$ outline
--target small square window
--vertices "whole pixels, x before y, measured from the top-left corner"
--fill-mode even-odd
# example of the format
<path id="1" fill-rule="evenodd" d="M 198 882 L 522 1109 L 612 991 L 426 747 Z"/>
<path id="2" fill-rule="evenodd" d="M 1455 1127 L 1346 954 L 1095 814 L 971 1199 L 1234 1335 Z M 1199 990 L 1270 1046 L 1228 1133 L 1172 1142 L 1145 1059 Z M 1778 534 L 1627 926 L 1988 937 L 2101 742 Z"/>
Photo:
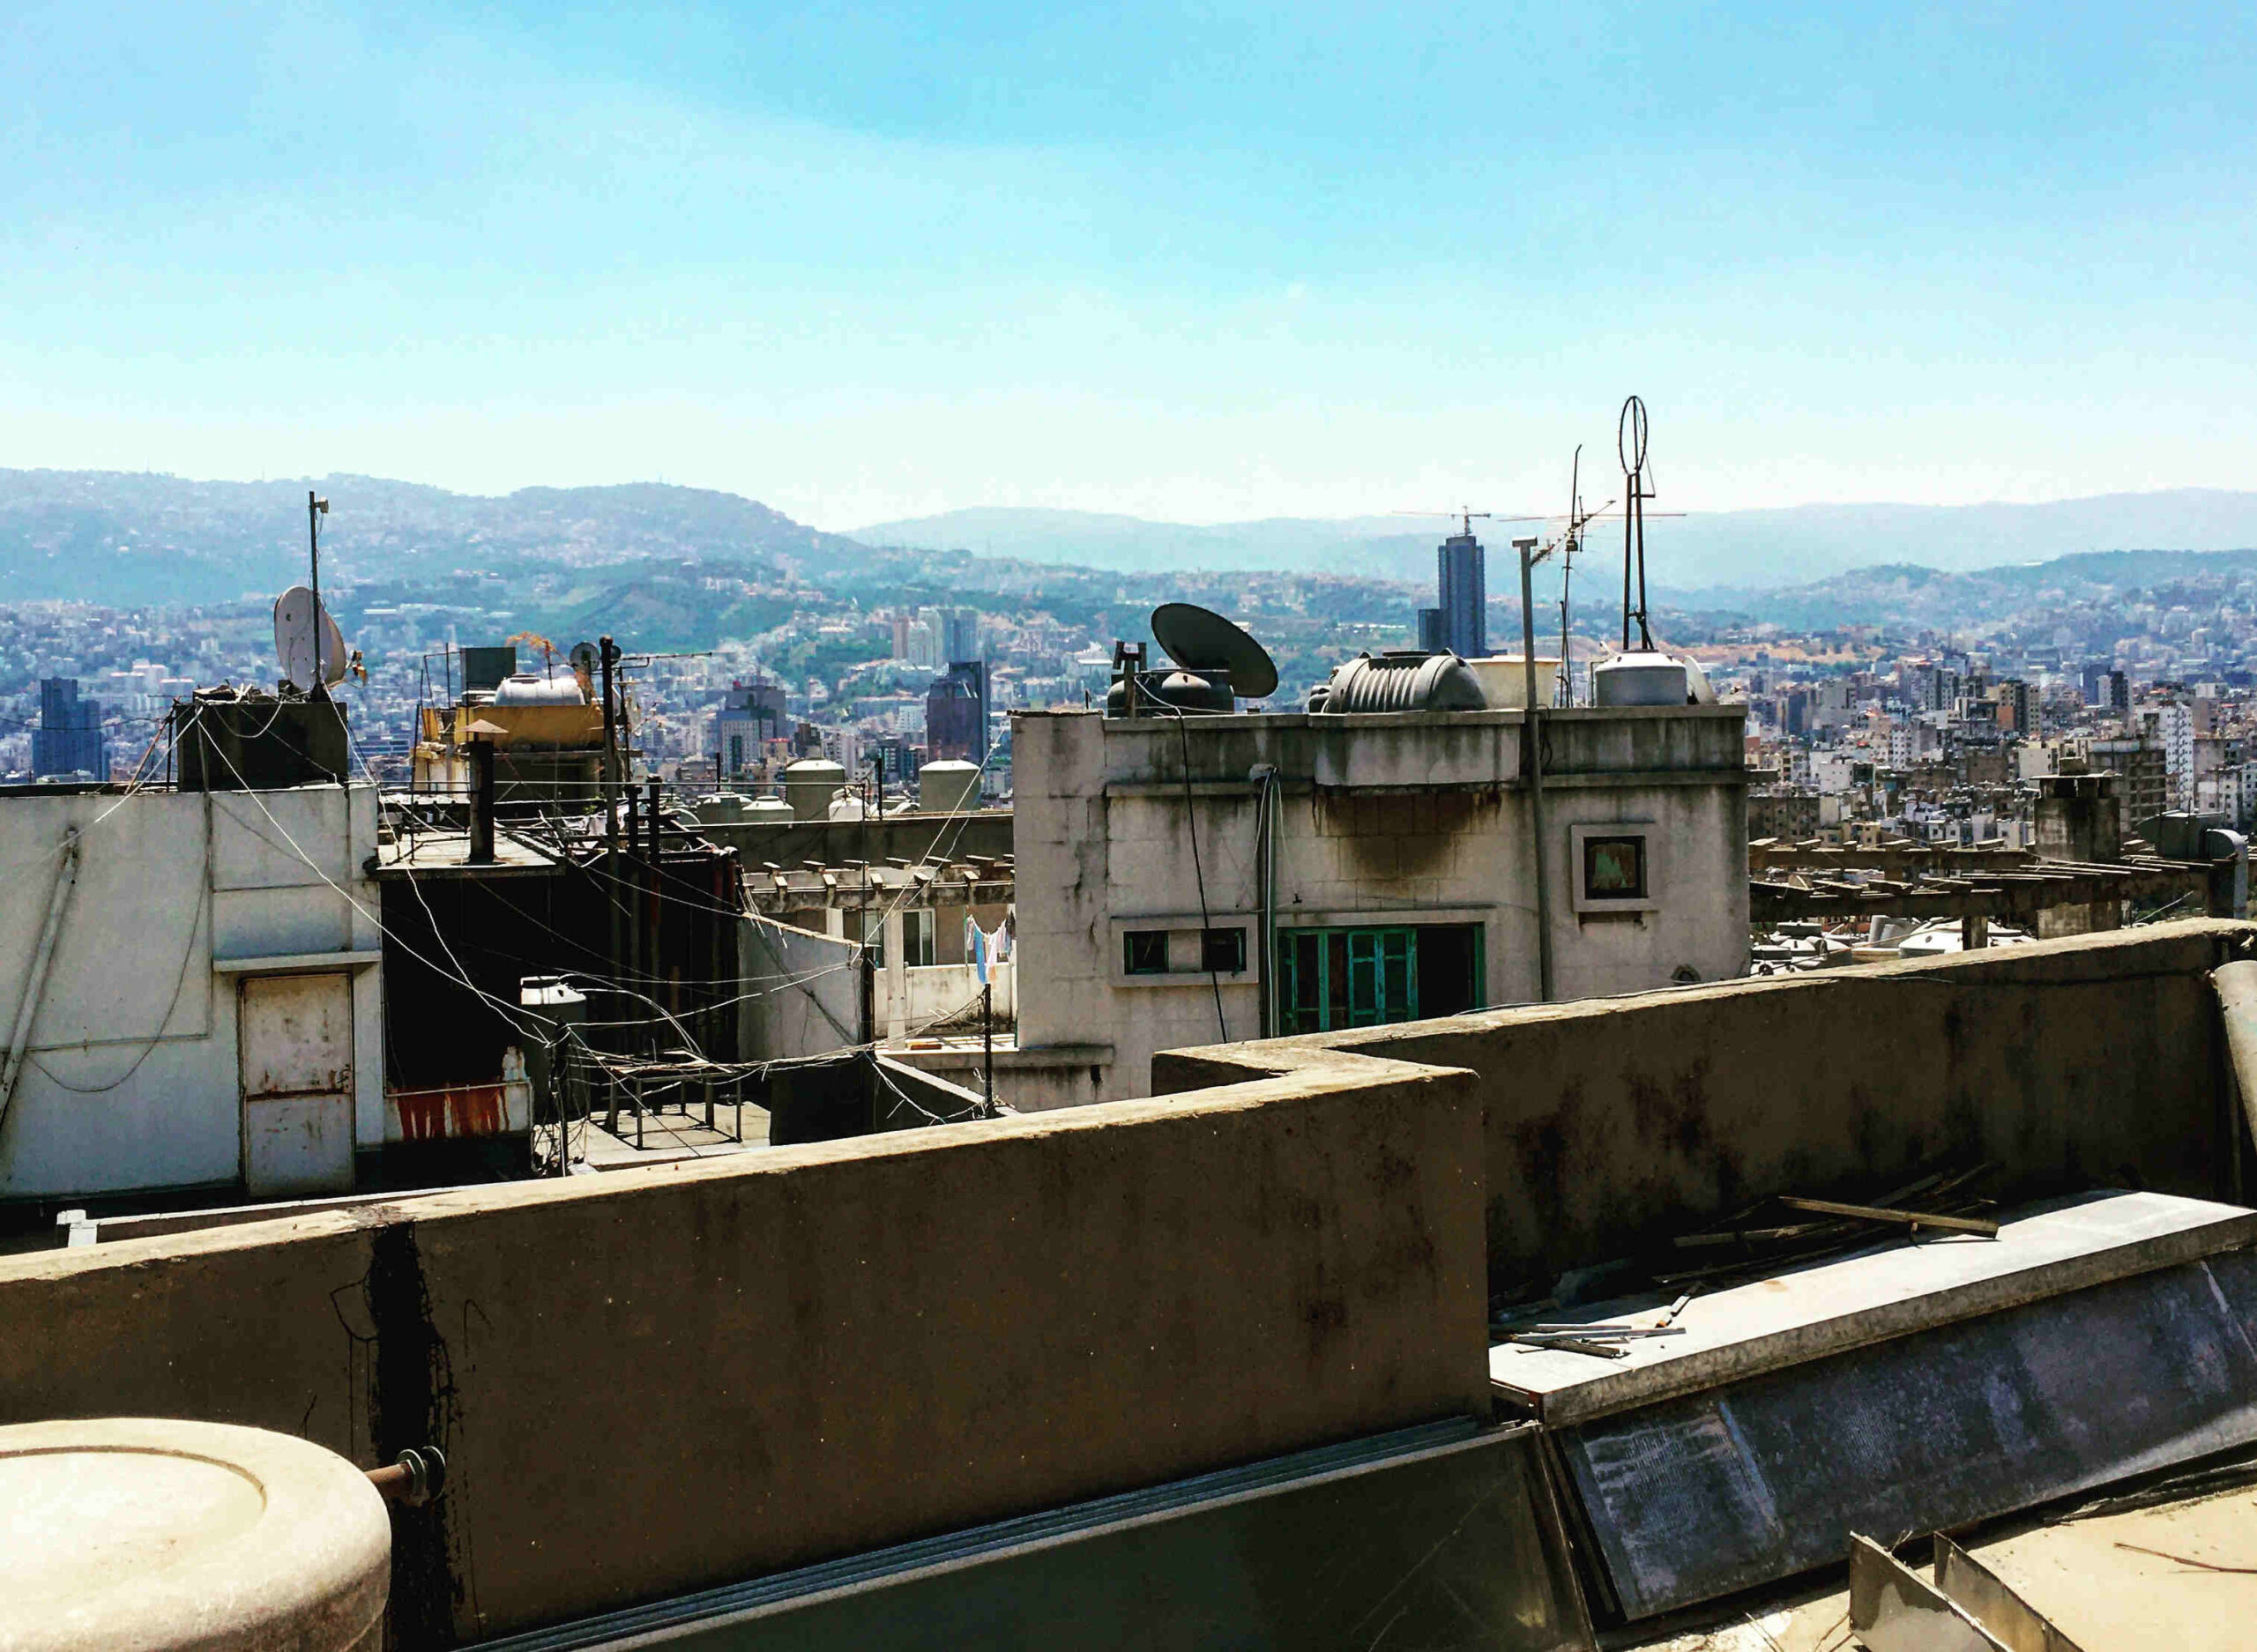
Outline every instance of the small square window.
<path id="1" fill-rule="evenodd" d="M 1125 953 L 1124 970 L 1129 975 L 1161 974 L 1169 971 L 1167 931 L 1124 931 Z"/>
<path id="2" fill-rule="evenodd" d="M 1583 840 L 1583 880 L 1584 898 L 1596 901 L 1643 901 L 1647 897 L 1646 842 L 1643 834 L 1605 837 L 1590 835 Z"/>
<path id="3" fill-rule="evenodd" d="M 1203 931 L 1202 971 L 1217 973 L 1243 973 L 1246 968 L 1246 930 L 1237 927 L 1207 929 Z"/>

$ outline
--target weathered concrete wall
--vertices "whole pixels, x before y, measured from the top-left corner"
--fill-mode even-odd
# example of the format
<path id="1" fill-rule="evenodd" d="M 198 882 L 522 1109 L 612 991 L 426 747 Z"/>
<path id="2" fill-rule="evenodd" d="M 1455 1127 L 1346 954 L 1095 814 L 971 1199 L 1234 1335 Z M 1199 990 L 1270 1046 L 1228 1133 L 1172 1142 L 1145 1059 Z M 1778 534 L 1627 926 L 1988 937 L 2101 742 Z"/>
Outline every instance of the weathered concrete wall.
<path id="1" fill-rule="evenodd" d="M 1012 856 L 1013 815 L 1009 809 L 982 809 L 964 816 L 917 813 L 865 820 L 768 822 L 718 822 L 700 827 L 703 834 L 715 843 L 737 849 L 749 873 L 758 874 L 765 862 L 789 869 L 810 861 L 835 868 L 858 861 L 882 866 L 890 858 L 920 862 L 936 851 L 961 861 L 974 855 L 999 860 Z"/>
<path id="2" fill-rule="evenodd" d="M 1020 906 L 1021 1044 L 1031 1049 L 1062 1044 L 1114 1046 L 1104 1094 L 1143 1095 L 1156 1051 L 1258 1037 L 1263 1028 L 1258 791 L 1248 773 L 1266 763 L 1281 776 L 1275 918 L 1281 932 L 1383 923 L 1481 926 L 1482 1002 L 1523 1002 L 1538 996 L 1535 835 L 1522 757 L 1522 713 L 1503 712 L 1121 720 L 1084 713 L 1025 714 L 1013 719 L 1019 887 L 1041 893 Z M 1739 707 L 1563 711 L 1546 718 L 1546 866 L 1557 995 L 1570 998 L 1739 975 L 1748 961 L 1743 712 Z M 1652 909 L 1578 913 L 1573 897 L 1576 826 L 1635 823 L 1651 828 Z M 1249 969 L 1214 982 L 1203 972 L 1127 978 L 1121 964 L 1125 928 L 1197 932 L 1203 921 L 1246 930 Z"/>
<path id="3" fill-rule="evenodd" d="M 0 1260 L 0 1422 L 101 1413 L 207 1417 L 301 1433 L 368 1463 L 408 1445 L 441 1444 L 453 1489 L 439 1506 L 397 1517 L 394 1623 L 410 1647 L 503 1632 L 1426 1418 L 1486 1410 L 1480 1115 L 1469 1075 L 1372 1064 L 1361 1087 L 1274 1079 L 1184 1102 L 1115 1104 L 592 1178 L 436 1194 L 402 1205 Z"/>
<path id="4" fill-rule="evenodd" d="M 0 1013 L 13 1016 L 44 926 L 67 828 L 82 833 L 78 867 L 32 1029 L 30 1061 L 0 1130 L 0 1198 L 48 1197 L 232 1183 L 239 1178 L 242 1131 L 236 990 L 247 959 L 338 952 L 378 956 L 378 893 L 361 868 L 376 841 L 375 787 L 323 785 L 260 793 L 74 793 L 8 798 L 0 811 Z M 383 998 L 379 967 L 353 972 L 354 1135 L 363 1147 L 379 1146 L 384 1137 Z"/>
<path id="5" fill-rule="evenodd" d="M 1779 1192 L 1869 1194 L 1928 1157 L 1948 1152 L 2002 1165 L 2009 1184 L 2030 1190 L 2111 1184 L 2209 1196 L 2229 1194 L 2233 1142 L 2220 1101 L 2218 1016 L 2205 974 L 2250 926 L 2200 920 L 1916 963 L 1856 968 L 1608 1001 L 1492 1012 L 1442 1021 L 1158 1056 L 1153 1088 L 1166 1094 L 1278 1070 L 1315 1077 L 1345 1055 L 1469 1068 L 1483 1075 L 1491 1268 L 1501 1283 L 1615 1258 Z"/>
<path id="6" fill-rule="evenodd" d="M 746 994 L 739 1018 L 741 1057 L 748 1061 L 794 1058 L 839 1049 L 862 1041 L 861 1007 L 856 963 L 858 945 L 748 913 L 740 929 L 740 974 Z"/>

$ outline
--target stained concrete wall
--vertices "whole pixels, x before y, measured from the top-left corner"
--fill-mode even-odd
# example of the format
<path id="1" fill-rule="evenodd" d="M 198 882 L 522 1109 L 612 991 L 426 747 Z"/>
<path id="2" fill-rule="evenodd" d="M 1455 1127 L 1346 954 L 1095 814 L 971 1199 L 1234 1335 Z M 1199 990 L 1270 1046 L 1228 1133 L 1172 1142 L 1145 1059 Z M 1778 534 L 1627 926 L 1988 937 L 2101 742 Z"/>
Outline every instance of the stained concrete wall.
<path id="1" fill-rule="evenodd" d="M 481 1637 L 1419 1420 L 1486 1410 L 1480 1114 L 1470 1075 L 1370 1063 L 1358 1085 L 1273 1079 L 1182 1101 L 1114 1104 L 604 1176 L 429 1194 L 405 1204 L 0 1260 L 0 1422 L 99 1413 L 212 1418 L 301 1433 L 369 1464 L 412 1444 L 443 1447 L 452 1490 L 431 1509 L 396 1514 L 393 1626 L 406 1647 Z"/>
<path id="2" fill-rule="evenodd" d="M 740 928 L 739 955 L 744 999 L 739 1018 L 741 1057 L 749 1060 L 798 1058 L 860 1044 L 863 1036 L 856 944 L 749 913 Z"/>
<path id="3" fill-rule="evenodd" d="M 1911 964 L 1867 966 L 1606 1001 L 1497 1011 L 1388 1028 L 1162 1054 L 1154 1060 L 1154 1090 L 1166 1095 L 1274 1071 L 1319 1078 L 1334 1063 L 1370 1056 L 1478 1070 L 1486 1119 L 1487 1231 L 1493 1272 L 1501 1286 L 1624 1255 L 1780 1192 L 1871 1196 L 1933 1155 L 1997 1162 L 2008 1187 L 2032 1192 L 2103 1185 L 2237 1198 L 2238 1130 L 2222 1103 L 2219 1021 L 2206 972 L 2257 930 L 2234 922 L 2192 921 Z"/>
<path id="4" fill-rule="evenodd" d="M 1536 847 L 1519 711 L 1332 717 L 1283 714 L 1188 719 L 1110 719 L 1084 711 L 1014 715 L 1018 887 L 1041 894 L 1019 906 L 1020 1044 L 1030 1051 L 1061 1044 L 1112 1047 L 1103 1094 L 1143 1095 L 1156 1051 L 1260 1036 L 1263 1030 L 1258 764 L 1281 776 L 1275 918 L 1280 931 L 1388 923 L 1481 926 L 1483 1002 L 1523 1002 L 1538 995 Z M 1743 707 L 1569 710 L 1546 718 L 1546 871 L 1558 995 L 1570 998 L 1739 975 L 1748 960 Z M 1655 902 L 1650 911 L 1577 912 L 1573 897 L 1576 826 L 1635 823 L 1649 827 Z M 1215 981 L 1195 969 L 1158 978 L 1124 975 L 1121 935 L 1127 928 L 1197 931 L 1204 922 L 1247 931 L 1248 970 Z"/>

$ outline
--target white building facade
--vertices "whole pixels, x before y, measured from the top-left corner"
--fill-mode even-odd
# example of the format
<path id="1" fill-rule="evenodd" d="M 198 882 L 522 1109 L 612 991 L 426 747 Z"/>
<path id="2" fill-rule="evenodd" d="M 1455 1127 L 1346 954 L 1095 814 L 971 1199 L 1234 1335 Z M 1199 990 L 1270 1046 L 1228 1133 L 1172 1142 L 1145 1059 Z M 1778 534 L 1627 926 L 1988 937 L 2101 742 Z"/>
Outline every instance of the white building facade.
<path id="1" fill-rule="evenodd" d="M 1091 711 L 1014 716 L 1019 1053 L 1053 1050 L 1088 1068 L 1094 1094 L 1109 1099 L 1149 1094 L 1151 1056 L 1167 1048 L 1422 1018 L 1539 998 L 1537 845 L 1520 711 L 1110 718 Z M 1555 999 L 1572 999 L 1743 974 L 1749 953 L 1744 706 L 1575 709 L 1545 714 L 1544 846 Z"/>
<path id="2" fill-rule="evenodd" d="M 376 788 L 328 785 L 258 792 L 57 792 L 0 795 L 0 1200 L 42 1200 L 161 1190 L 239 1188 L 253 1197 L 351 1190 L 356 1152 L 380 1150 L 385 1137 L 380 904 L 366 867 L 377 843 Z"/>

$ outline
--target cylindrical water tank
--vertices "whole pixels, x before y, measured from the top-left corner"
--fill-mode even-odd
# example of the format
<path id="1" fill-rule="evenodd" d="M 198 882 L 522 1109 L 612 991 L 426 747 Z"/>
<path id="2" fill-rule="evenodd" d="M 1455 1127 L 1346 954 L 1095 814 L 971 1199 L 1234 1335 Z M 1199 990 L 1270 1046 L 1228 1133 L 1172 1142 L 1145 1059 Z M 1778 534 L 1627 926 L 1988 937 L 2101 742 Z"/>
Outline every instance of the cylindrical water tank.
<path id="1" fill-rule="evenodd" d="M 1515 654 L 1469 659 L 1466 663 L 1482 686 L 1486 704 L 1492 709 L 1522 709 L 1526 705 L 1528 681 L 1527 666 L 1523 656 Z M 1556 699 L 1558 658 L 1538 655 L 1534 660 L 1537 703 L 1540 709 L 1552 707 Z"/>
<path id="2" fill-rule="evenodd" d="M 925 763 L 918 772 L 920 804 L 924 812 L 953 814 L 978 807 L 981 770 L 976 764 L 959 759 L 945 759 Z"/>
<path id="3" fill-rule="evenodd" d="M 850 793 L 838 797 L 828 806 L 827 817 L 832 821 L 867 819 L 873 812 L 866 800 L 860 796 Z"/>
<path id="4" fill-rule="evenodd" d="M 707 826 L 733 824 L 742 821 L 746 815 L 749 800 L 738 793 L 720 793 L 700 798 L 695 805 L 695 815 L 700 825 Z"/>
<path id="5" fill-rule="evenodd" d="M 324 1447 L 265 1430 L 191 1420 L 123 1418 L 50 1421 L 0 1428 L 0 1646 L 19 1648 L 118 1648 L 130 1649 L 293 1648 L 297 1652 L 371 1652 L 382 1644 L 390 1575 L 390 1522 L 383 1499 L 360 1469 Z"/>
<path id="6" fill-rule="evenodd" d="M 745 807 L 742 818 L 749 823 L 770 823 L 793 819 L 793 812 L 789 803 L 778 797 L 762 797 L 751 800 Z"/>
<path id="7" fill-rule="evenodd" d="M 1321 710 L 1325 714 L 1483 710 L 1486 703 L 1479 681 L 1463 659 L 1454 654 L 1400 651 L 1376 657 L 1359 655 L 1337 669 Z"/>
<path id="8" fill-rule="evenodd" d="M 795 819 L 805 821 L 826 819 L 831 800 L 845 783 L 845 771 L 840 764 L 825 759 L 810 757 L 790 764 L 781 773 L 785 797 Z"/>
<path id="9" fill-rule="evenodd" d="M 505 678 L 493 691 L 492 703 L 498 705 L 581 705 L 586 702 L 577 676 L 569 672 L 547 677 L 535 673 L 517 673 Z"/>
<path id="10" fill-rule="evenodd" d="M 1687 671 L 1680 661 L 1660 651 L 1631 651 L 1594 665 L 1591 672 L 1593 703 L 1598 706 L 1682 706 L 1687 703 L 1690 693 Z"/>

